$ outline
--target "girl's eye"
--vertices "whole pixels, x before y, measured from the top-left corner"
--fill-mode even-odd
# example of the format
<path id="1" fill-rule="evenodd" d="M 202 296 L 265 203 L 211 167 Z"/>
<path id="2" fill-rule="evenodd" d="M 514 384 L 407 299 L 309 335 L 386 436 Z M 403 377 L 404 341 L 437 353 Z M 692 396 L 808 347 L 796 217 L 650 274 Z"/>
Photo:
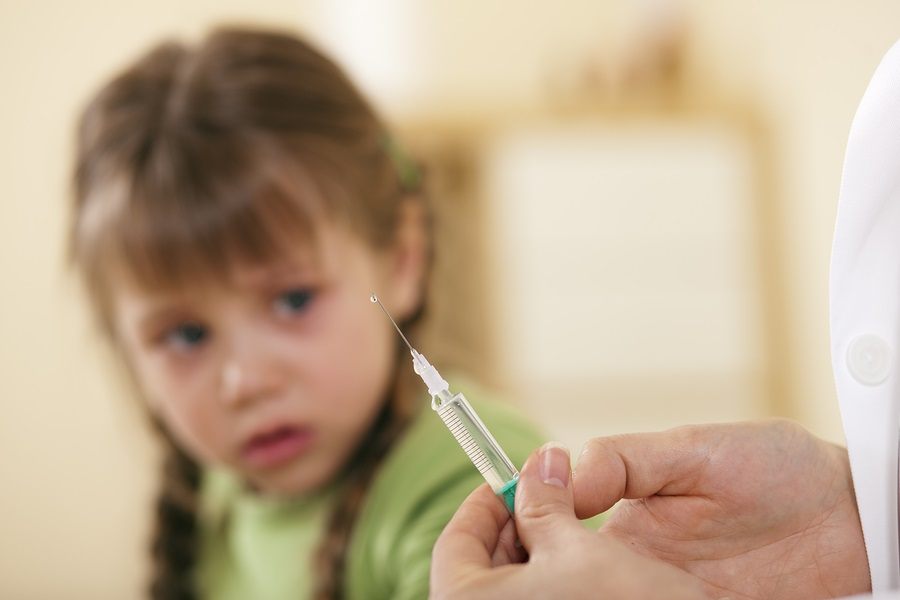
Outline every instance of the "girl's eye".
<path id="1" fill-rule="evenodd" d="M 291 315 L 301 313 L 309 307 L 314 295 L 312 291 L 307 289 L 293 289 L 285 292 L 278 296 L 275 302 L 276 309 L 280 314 Z"/>
<path id="2" fill-rule="evenodd" d="M 178 326 L 167 332 L 164 337 L 164 343 L 179 350 L 190 350 L 200 345 L 208 338 L 209 334 L 207 328 L 198 324 L 186 323 Z"/>

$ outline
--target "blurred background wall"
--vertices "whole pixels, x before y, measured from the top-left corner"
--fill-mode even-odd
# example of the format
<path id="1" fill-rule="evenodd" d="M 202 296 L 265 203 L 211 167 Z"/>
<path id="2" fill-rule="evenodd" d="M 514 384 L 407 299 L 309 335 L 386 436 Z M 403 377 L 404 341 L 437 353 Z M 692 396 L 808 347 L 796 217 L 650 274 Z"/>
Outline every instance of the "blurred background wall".
<path id="1" fill-rule="evenodd" d="M 7 598 L 138 598 L 144 576 L 143 549 L 153 482 L 153 448 L 112 361 L 96 338 L 63 260 L 72 128 L 77 111 L 96 86 L 162 35 L 195 36 L 219 21 L 267 24 L 304 31 L 334 53 L 370 93 L 432 175 L 440 233 L 432 332 L 423 344 L 508 392 L 511 399 L 542 420 L 550 433 L 576 448 L 591 434 L 669 427 L 683 422 L 780 416 L 796 419 L 820 435 L 839 442 L 841 431 L 830 371 L 827 311 L 827 270 L 843 150 L 853 111 L 878 60 L 900 33 L 900 5 L 889 0 L 713 2 L 701 0 L 576 0 L 553 2 L 370 0 L 215 0 L 135 2 L 4 1 L 0 5 L 0 186 L 0 263 L 3 275 L 0 317 L 0 478 L 0 596 Z"/>

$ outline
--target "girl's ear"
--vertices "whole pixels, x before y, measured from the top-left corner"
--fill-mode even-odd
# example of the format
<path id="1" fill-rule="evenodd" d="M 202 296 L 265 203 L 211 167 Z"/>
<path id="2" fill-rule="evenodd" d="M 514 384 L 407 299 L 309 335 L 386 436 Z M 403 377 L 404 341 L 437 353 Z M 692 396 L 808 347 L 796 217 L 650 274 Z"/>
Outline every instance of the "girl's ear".
<path id="1" fill-rule="evenodd" d="M 426 222 L 426 210 L 420 198 L 412 197 L 402 201 L 399 210 L 395 240 L 391 252 L 390 262 L 391 298 L 392 309 L 399 319 L 406 319 L 415 313 L 423 300 L 425 281 L 429 258 L 428 228 Z"/>

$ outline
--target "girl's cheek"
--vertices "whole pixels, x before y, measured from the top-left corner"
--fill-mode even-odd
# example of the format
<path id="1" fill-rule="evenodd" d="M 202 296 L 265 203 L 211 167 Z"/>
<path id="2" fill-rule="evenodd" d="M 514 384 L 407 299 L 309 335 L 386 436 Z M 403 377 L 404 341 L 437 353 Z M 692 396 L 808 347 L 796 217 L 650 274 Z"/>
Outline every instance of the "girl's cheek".
<path id="1" fill-rule="evenodd" d="M 219 418 L 217 413 L 223 405 L 219 400 L 218 391 L 206 365 L 196 364 L 187 365 L 180 363 L 174 365 L 164 363 L 158 364 L 153 376 L 153 397 L 157 399 L 156 412 L 179 442 L 200 460 L 206 461 L 214 459 Z"/>
<path id="2" fill-rule="evenodd" d="M 215 369 L 212 352 L 200 352 L 187 356 L 176 353 L 165 353 L 154 358 L 149 373 L 149 380 L 145 383 L 153 388 L 161 391 L 166 397 L 174 401 L 195 395 L 205 390 L 208 394 L 215 381 Z"/>

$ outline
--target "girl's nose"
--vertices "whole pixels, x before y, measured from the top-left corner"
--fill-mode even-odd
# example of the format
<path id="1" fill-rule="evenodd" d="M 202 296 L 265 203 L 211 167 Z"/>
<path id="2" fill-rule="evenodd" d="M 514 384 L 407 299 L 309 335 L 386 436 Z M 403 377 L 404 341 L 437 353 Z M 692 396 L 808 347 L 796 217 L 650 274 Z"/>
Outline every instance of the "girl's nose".
<path id="1" fill-rule="evenodd" d="M 220 395 L 223 403 L 229 406 L 235 407 L 255 402 L 275 394 L 276 386 L 271 375 L 266 373 L 260 365 L 253 364 L 234 358 L 224 362 L 221 373 L 220 382 Z"/>
<path id="2" fill-rule="evenodd" d="M 235 361 L 228 361 L 223 366 L 221 376 L 221 396 L 225 404 L 234 404 L 239 396 L 242 377 L 241 367 Z"/>

